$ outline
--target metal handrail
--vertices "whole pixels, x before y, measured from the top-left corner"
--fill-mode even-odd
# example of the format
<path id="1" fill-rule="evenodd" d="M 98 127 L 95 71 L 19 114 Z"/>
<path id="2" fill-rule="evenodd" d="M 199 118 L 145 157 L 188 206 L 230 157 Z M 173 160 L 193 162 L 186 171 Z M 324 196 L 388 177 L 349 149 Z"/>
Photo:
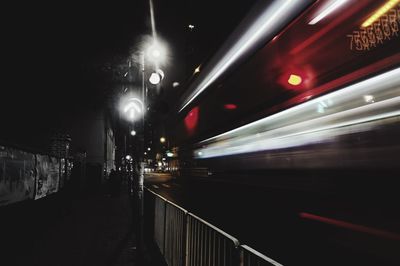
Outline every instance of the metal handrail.
<path id="1" fill-rule="evenodd" d="M 167 199 L 160 195 L 150 189 L 146 187 L 144 188 L 156 196 L 164 200 L 165 201 L 169 201 Z"/>
<path id="2" fill-rule="evenodd" d="M 246 245 L 240 245 L 242 254 L 241 252 L 242 259 L 244 255 L 243 251 L 245 251 L 249 253 L 256 258 L 264 261 L 275 266 L 283 266 L 283 265 L 270 258 L 263 254 Z M 241 266 L 244 266 L 251 265 L 246 263 L 243 259 L 241 264 Z"/>

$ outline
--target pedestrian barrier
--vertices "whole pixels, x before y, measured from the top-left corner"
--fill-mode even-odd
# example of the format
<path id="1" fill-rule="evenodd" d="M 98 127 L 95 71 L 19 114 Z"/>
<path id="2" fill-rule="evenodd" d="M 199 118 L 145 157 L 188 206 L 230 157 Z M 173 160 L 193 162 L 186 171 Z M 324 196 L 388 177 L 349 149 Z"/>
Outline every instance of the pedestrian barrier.
<path id="1" fill-rule="evenodd" d="M 186 266 L 197 266 L 237 265 L 237 249 L 239 245 L 239 241 L 225 232 L 192 214 L 188 214 L 187 219 L 187 241 Z"/>
<path id="2" fill-rule="evenodd" d="M 154 197 L 154 239 L 169 266 L 262 266 L 267 265 L 282 266 L 282 265 L 257 251 L 245 245 L 241 245 L 237 239 L 211 224 L 161 196 L 151 190 L 146 188 Z"/>
<path id="3" fill-rule="evenodd" d="M 164 255 L 164 247 L 165 227 L 165 217 L 166 201 L 163 197 L 158 196 L 156 197 L 155 198 L 155 205 L 154 226 L 154 235 L 155 241 L 157 244 L 162 254 Z"/>
<path id="4" fill-rule="evenodd" d="M 185 253 L 186 245 L 185 247 L 186 233 L 186 221 L 187 211 L 173 203 L 166 200 L 166 210 L 165 239 L 165 243 L 164 256 L 169 266 L 177 266 L 184 265 Z"/>

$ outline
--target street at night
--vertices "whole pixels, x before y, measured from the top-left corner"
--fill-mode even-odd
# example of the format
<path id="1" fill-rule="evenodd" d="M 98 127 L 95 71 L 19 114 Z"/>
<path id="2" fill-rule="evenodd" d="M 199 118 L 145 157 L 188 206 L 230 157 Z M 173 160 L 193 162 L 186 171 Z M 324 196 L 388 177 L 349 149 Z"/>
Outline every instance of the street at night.
<path id="1" fill-rule="evenodd" d="M 0 117 L 0 265 L 119 266 L 213 266 L 370 265 L 389 266 L 400 265 L 400 138 L 400 0 L 251 0 L 247 1 L 141 0 L 97 2 L 85 1 L 31 2 L 11 2 L 4 5 L 2 49 L 3 62 Z"/>

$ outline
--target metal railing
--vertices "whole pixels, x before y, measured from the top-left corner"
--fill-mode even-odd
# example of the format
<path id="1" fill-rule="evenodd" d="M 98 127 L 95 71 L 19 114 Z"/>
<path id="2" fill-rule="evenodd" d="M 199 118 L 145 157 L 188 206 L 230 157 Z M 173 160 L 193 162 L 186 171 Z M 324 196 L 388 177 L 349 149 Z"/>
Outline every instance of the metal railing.
<path id="1" fill-rule="evenodd" d="M 166 200 L 160 196 L 157 195 L 155 198 L 155 204 L 154 225 L 154 235 L 155 241 L 157 244 L 162 254 L 164 255 L 164 248 L 165 228 L 165 218 Z"/>
<path id="2" fill-rule="evenodd" d="M 149 189 L 146 189 L 154 195 L 154 239 L 169 266 L 260 266 L 269 265 L 282 266 L 282 265 L 257 251 L 245 245 L 241 245 L 237 239 L 211 224 L 161 196 Z"/>
<path id="3" fill-rule="evenodd" d="M 240 248 L 240 266 L 268 266 L 272 265 L 277 266 L 283 266 L 283 265 L 279 263 L 259 252 L 246 245 L 241 245 Z"/>
<path id="4" fill-rule="evenodd" d="M 177 266 L 184 265 L 185 254 L 186 244 L 185 246 L 186 234 L 186 221 L 187 211 L 171 202 L 166 201 L 166 210 L 165 237 L 165 244 L 164 255 L 168 265 L 173 266 Z"/>
<path id="5" fill-rule="evenodd" d="M 222 265 L 224 266 L 237 265 L 237 249 L 239 245 L 239 241 L 225 232 L 194 215 L 189 213 L 187 217 L 187 240 L 186 245 L 187 249 L 186 258 L 186 266 L 207 266 Z"/>

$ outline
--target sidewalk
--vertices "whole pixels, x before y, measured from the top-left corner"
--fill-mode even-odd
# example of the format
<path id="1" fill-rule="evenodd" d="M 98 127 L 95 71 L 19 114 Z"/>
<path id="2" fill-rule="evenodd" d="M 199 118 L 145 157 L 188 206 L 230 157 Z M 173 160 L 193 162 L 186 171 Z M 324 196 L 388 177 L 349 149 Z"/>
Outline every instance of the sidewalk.
<path id="1" fill-rule="evenodd" d="M 73 199 L 69 206 L 66 214 L 52 227 L 47 230 L 34 241 L 34 249 L 31 251 L 32 257 L 31 265 L 50 266 L 76 266 L 84 265 L 109 266 L 134 265 L 135 255 L 135 242 L 133 233 L 132 216 L 128 195 L 126 193 L 116 197 L 112 197 L 105 195 L 94 195 L 84 199 Z"/>
<path id="2" fill-rule="evenodd" d="M 55 195 L 46 199 L 29 202 L 21 207 L 8 213 L 9 221 L 3 227 L 0 253 L 1 265 L 8 266 L 18 265 L 51 266 L 141 266 L 136 260 L 135 228 L 132 224 L 132 211 L 129 197 L 125 189 L 121 189 L 121 195 L 113 197 L 103 193 L 88 196 L 85 192 L 85 197 L 64 198 L 65 195 Z M 156 256 L 150 253 L 151 258 Z"/>

